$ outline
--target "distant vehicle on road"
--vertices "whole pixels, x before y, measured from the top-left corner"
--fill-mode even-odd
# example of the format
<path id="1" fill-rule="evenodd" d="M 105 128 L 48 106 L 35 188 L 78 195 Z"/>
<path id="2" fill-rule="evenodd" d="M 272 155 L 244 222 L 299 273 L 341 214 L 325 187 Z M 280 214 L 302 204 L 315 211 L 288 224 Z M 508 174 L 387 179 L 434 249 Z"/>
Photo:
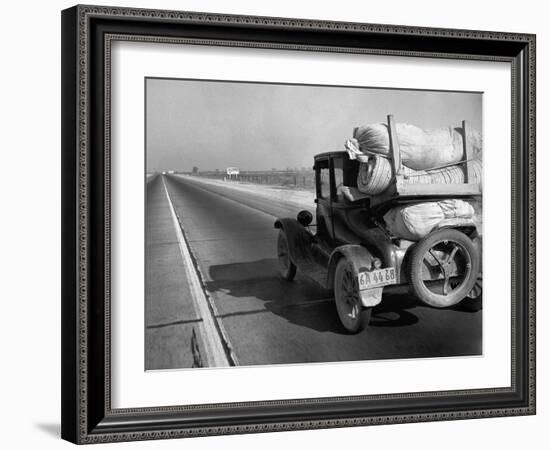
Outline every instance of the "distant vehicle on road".
<path id="1" fill-rule="evenodd" d="M 444 221 L 420 241 L 411 241 L 393 236 L 384 225 L 383 216 L 391 207 L 408 202 L 421 200 L 431 201 L 443 198 L 471 199 L 476 194 L 466 190 L 464 185 L 438 185 L 421 196 L 409 193 L 398 183 L 392 195 L 386 195 L 381 202 L 375 202 L 369 196 L 356 192 L 352 195 L 341 188 L 355 185 L 360 163 L 350 158 L 346 151 L 319 154 L 314 157 L 316 196 L 316 224 L 312 226 L 313 216 L 309 211 L 301 211 L 296 218 L 278 218 L 273 225 L 279 230 L 277 252 L 280 274 L 285 280 L 292 281 L 298 269 L 326 288 L 333 290 L 338 315 L 342 324 L 349 333 L 356 333 L 368 325 L 374 307 L 382 301 L 382 292 L 398 285 L 405 286 L 422 301 L 434 307 L 447 307 L 481 295 L 480 272 L 481 239 L 473 222 L 464 221 L 459 224 Z"/>

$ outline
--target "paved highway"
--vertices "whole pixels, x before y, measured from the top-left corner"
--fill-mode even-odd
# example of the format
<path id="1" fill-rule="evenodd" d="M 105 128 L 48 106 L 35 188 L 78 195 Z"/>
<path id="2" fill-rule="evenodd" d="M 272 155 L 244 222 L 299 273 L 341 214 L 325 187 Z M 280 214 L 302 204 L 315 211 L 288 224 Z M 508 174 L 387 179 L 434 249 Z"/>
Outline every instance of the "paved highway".
<path id="1" fill-rule="evenodd" d="M 284 282 L 277 274 L 276 247 L 277 230 L 273 228 L 274 218 L 282 216 L 294 216 L 303 206 L 290 195 L 266 196 L 266 186 L 229 188 L 222 183 L 205 183 L 199 179 L 169 175 L 151 177 L 147 184 L 146 233 L 146 369 L 161 369 L 200 366 L 278 364 L 375 359 L 481 355 L 482 312 L 467 312 L 460 309 L 438 310 L 423 305 L 408 295 L 385 296 L 383 302 L 374 309 L 370 327 L 356 335 L 347 335 L 338 321 L 332 294 L 298 273 L 295 282 Z"/>

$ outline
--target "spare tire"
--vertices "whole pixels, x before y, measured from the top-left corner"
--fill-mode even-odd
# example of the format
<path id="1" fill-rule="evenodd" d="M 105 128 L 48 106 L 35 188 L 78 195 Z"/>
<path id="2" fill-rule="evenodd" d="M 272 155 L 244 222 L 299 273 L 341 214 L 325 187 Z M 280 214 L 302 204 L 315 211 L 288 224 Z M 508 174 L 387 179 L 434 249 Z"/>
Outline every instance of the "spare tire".
<path id="1" fill-rule="evenodd" d="M 409 281 L 415 295 L 426 304 L 438 308 L 450 307 L 458 303 L 466 297 L 475 285 L 480 268 L 480 257 L 478 249 L 467 235 L 455 229 L 441 229 L 429 234 L 412 248 L 409 263 Z"/>

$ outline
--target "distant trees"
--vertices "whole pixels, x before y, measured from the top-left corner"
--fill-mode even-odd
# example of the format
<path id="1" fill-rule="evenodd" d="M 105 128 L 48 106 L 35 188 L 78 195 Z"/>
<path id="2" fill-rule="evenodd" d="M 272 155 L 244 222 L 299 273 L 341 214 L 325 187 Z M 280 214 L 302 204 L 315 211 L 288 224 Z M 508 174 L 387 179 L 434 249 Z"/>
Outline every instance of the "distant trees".
<path id="1" fill-rule="evenodd" d="M 195 166 L 192 169 L 192 173 L 195 174 L 197 174 L 199 172 L 199 168 Z"/>

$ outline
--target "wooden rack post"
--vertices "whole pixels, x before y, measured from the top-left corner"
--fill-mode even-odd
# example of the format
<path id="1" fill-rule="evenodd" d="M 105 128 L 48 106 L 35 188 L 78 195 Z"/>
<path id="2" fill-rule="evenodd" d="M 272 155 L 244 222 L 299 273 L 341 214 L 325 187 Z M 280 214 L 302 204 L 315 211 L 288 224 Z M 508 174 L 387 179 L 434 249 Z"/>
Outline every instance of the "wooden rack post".
<path id="1" fill-rule="evenodd" d="M 400 148 L 394 119 L 392 114 L 387 116 L 389 136 L 390 152 L 392 158 L 393 170 L 395 175 L 398 176 L 401 174 L 401 159 Z"/>
<path id="2" fill-rule="evenodd" d="M 469 126 L 466 120 L 462 120 L 463 142 L 463 161 L 465 161 L 464 170 L 464 183 L 470 183 L 473 169 L 472 166 L 472 149 L 467 137 L 468 129 Z"/>

